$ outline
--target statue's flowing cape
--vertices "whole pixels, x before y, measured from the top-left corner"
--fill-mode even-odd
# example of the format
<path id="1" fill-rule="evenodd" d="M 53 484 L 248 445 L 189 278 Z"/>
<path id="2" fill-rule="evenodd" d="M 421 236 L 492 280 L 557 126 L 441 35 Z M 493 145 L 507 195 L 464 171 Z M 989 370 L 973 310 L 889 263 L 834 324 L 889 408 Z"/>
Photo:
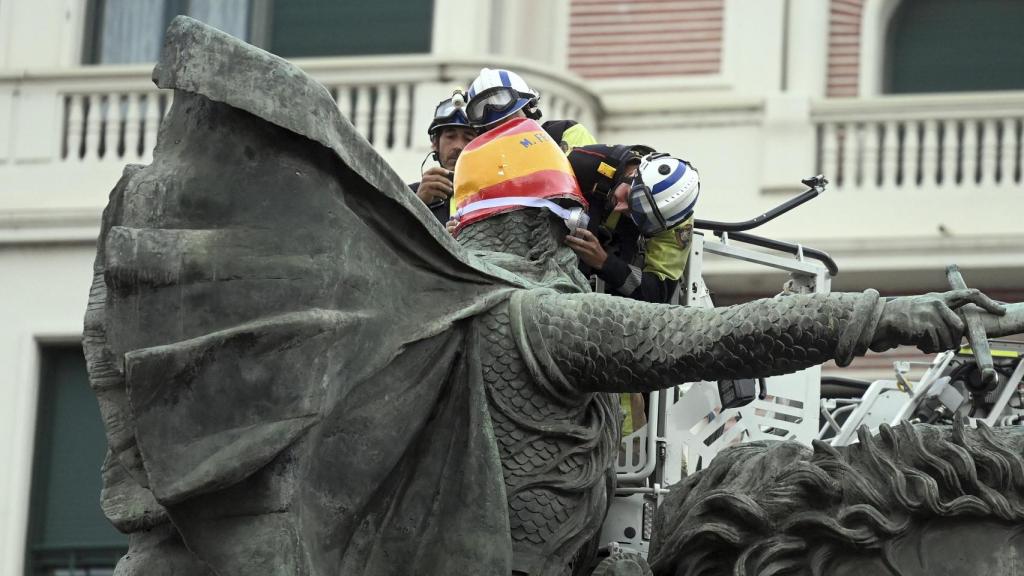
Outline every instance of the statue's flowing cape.
<path id="1" fill-rule="evenodd" d="M 165 511 L 191 552 L 219 574 L 507 574 L 510 553 L 504 485 L 476 357 L 473 316 L 508 298 L 518 285 L 515 277 L 465 254 L 339 111 L 326 90 L 291 64 L 183 16 L 172 23 L 154 79 L 160 87 L 176 90 L 150 166 L 127 168 L 104 214 L 85 336 L 92 383 L 99 396 L 111 450 L 106 467 L 105 509 L 117 525 L 128 530 L 159 521 Z"/>

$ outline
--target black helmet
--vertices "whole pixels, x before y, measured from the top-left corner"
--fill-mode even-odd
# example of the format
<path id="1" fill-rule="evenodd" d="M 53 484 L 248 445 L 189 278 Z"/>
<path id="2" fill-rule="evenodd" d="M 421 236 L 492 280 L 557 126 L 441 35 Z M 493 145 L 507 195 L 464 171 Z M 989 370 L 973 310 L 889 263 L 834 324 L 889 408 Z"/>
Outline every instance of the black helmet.
<path id="1" fill-rule="evenodd" d="M 473 128 L 470 123 L 465 111 L 466 101 L 466 94 L 460 89 L 456 89 L 450 97 L 440 102 L 435 109 L 434 117 L 428 128 L 428 134 L 432 140 L 443 129 L 449 127 L 458 127 Z"/>
<path id="2" fill-rule="evenodd" d="M 615 187 L 622 179 L 622 169 L 632 162 L 639 162 L 641 157 L 652 152 L 652 148 L 640 145 L 631 146 L 595 144 L 573 148 L 569 153 L 568 157 L 581 191 L 589 201 L 599 200 L 603 202 Z"/>

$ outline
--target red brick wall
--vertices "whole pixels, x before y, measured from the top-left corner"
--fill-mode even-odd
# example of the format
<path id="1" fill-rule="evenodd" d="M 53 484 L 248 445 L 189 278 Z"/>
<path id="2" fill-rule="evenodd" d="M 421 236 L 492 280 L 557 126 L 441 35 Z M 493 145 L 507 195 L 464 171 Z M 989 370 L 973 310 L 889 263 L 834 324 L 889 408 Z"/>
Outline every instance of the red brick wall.
<path id="1" fill-rule="evenodd" d="M 569 66 L 572 71 L 589 78 L 604 78 L 650 76 L 671 76 L 713 74 L 719 72 L 721 64 L 723 17 L 723 0 L 571 0 Z"/>
<path id="2" fill-rule="evenodd" d="M 860 56 L 860 37 L 862 22 L 864 0 L 831 0 L 828 57 L 827 88 L 826 92 L 828 97 L 853 97 L 858 95 Z"/>

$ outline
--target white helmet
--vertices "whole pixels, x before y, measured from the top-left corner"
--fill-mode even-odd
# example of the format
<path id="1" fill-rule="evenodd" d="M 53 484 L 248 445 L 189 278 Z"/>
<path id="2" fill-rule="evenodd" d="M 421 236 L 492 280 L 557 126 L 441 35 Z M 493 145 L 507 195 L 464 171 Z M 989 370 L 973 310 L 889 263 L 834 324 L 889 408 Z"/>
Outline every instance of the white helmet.
<path id="1" fill-rule="evenodd" d="M 536 105 L 540 95 L 530 88 L 518 74 L 507 70 L 483 68 L 468 90 L 469 101 L 466 110 L 470 122 L 476 126 L 486 126 L 499 122 L 525 107 L 527 116 L 535 120 L 541 117 Z"/>
<path id="2" fill-rule="evenodd" d="M 631 216 L 645 236 L 651 236 L 679 224 L 691 216 L 698 198 L 700 185 L 698 172 L 687 162 L 662 153 L 652 153 L 642 158 L 629 193 L 629 203 Z"/>

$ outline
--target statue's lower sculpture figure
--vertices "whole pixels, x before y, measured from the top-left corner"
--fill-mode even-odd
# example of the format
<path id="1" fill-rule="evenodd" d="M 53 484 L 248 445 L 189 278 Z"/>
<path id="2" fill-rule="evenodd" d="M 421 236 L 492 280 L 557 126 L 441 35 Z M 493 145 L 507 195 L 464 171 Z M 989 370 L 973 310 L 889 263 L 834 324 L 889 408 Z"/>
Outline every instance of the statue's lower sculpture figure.
<path id="1" fill-rule="evenodd" d="M 857 576 L 862 575 L 895 576 L 1024 575 L 1024 431 L 1019 427 L 975 430 L 906 424 L 895 428 L 883 426 L 876 438 L 862 431 L 858 443 L 838 450 L 817 442 L 813 450 L 794 443 L 749 443 L 721 452 L 705 471 L 678 484 L 663 505 L 650 558 L 656 575 L 733 574 L 740 576 L 770 574 Z"/>
<path id="2" fill-rule="evenodd" d="M 133 539 L 117 575 L 216 574 L 220 576 L 446 574 L 564 576 L 582 570 L 607 508 L 619 435 L 616 392 L 648 391 L 700 379 L 769 376 L 906 342 L 939 349 L 959 339 L 962 327 L 948 309 L 981 296 L 967 292 L 886 302 L 875 293 L 789 296 L 716 310 L 660 306 L 588 293 L 560 221 L 537 209 L 512 212 L 466 227 L 457 244 L 340 114 L 327 92 L 290 64 L 186 18 L 172 23 L 155 81 L 176 91 L 150 166 L 127 168 L 104 215 L 84 337 L 90 375 L 106 423 L 110 452 L 104 468 L 104 512 Z M 692 537 L 666 529 L 656 568 L 667 575 L 688 564 L 671 543 L 690 549 Z M 1024 330 L 1024 312 L 1018 306 L 1004 316 L 986 315 L 991 335 Z M 858 511 L 840 528 L 857 533 Z M 751 562 L 780 556 L 754 551 Z M 701 515 L 683 511 L 683 524 Z"/>

